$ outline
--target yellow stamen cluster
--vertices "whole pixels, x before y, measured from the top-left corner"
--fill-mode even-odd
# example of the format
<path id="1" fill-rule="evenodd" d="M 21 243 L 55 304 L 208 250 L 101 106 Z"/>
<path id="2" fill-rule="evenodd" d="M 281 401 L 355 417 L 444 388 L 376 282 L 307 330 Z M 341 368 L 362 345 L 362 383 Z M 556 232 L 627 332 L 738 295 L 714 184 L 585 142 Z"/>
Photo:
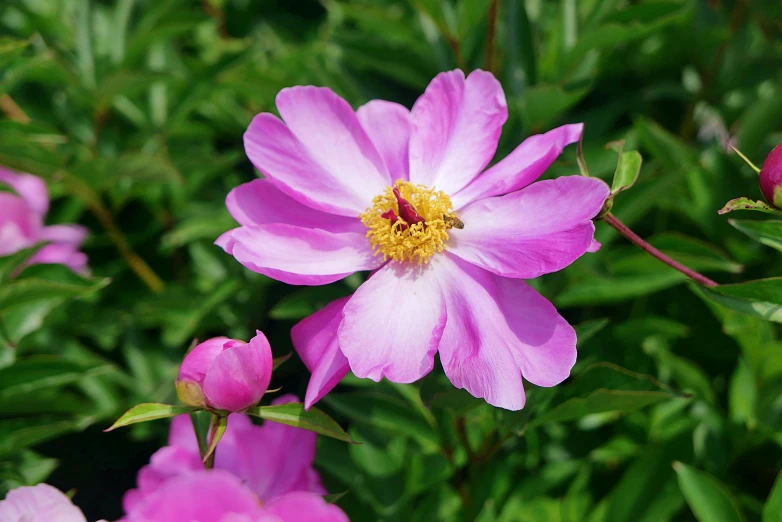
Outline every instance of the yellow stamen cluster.
<path id="1" fill-rule="evenodd" d="M 372 206 L 359 216 L 362 222 L 368 229 L 367 234 L 376 256 L 382 253 L 384 260 L 391 259 L 395 261 L 415 261 L 419 265 L 428 261 L 431 256 L 437 252 L 442 252 L 448 237 L 448 229 L 461 224 L 453 211 L 450 198 L 442 192 L 401 180 L 397 180 L 396 185 L 402 197 L 413 206 L 424 222 L 408 226 L 400 217 L 392 226 L 390 219 L 380 216 L 391 208 L 399 217 L 399 207 L 391 186 L 387 187 L 385 191 L 373 199 Z"/>

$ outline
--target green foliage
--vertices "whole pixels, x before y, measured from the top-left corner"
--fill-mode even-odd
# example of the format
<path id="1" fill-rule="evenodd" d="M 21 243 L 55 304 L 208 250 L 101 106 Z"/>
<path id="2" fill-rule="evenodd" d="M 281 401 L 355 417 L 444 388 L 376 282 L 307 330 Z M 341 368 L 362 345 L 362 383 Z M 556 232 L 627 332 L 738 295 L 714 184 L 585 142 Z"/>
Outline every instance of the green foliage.
<path id="1" fill-rule="evenodd" d="M 176 368 L 192 341 L 219 335 L 248 340 L 258 328 L 267 334 L 278 359 L 293 351 L 289 331 L 295 322 L 359 287 L 361 274 L 321 288 L 292 288 L 246 270 L 212 243 L 235 224 L 223 205 L 229 189 L 258 176 L 242 150 L 242 135 L 255 113 L 274 110 L 274 95 L 287 85 L 328 85 L 356 107 L 377 97 L 410 106 L 435 74 L 458 67 L 491 69 L 502 83 L 510 112 L 495 160 L 503 158 L 525 137 L 565 123 L 584 121 L 583 154 L 591 174 L 613 184 L 613 214 L 666 254 L 722 284 L 714 289 L 685 284 L 686 276 L 635 248 L 603 222 L 595 224 L 602 249 L 532 283 L 577 327 L 579 359 L 571 378 L 553 389 L 526 385 L 527 405 L 519 412 L 500 411 L 450 385 L 439 366 L 420 383 L 400 385 L 347 378 L 309 413 L 298 404 L 258 406 L 250 414 L 320 432 L 317 464 L 327 489 L 354 521 L 617 522 L 775 521 L 782 512 L 782 338 L 778 211 L 761 202 L 755 173 L 722 145 L 732 132 L 740 149 L 757 165 L 782 138 L 780 7 L 773 1 L 615 0 L 339 0 L 276 2 L 154 0 L 17 0 L 0 4 L 0 165 L 44 177 L 53 199 L 47 223 L 79 222 L 91 230 L 85 247 L 92 275 L 78 276 L 59 266 L 23 266 L 35 249 L 0 258 L 0 496 L 13 487 L 48 480 L 64 490 L 76 489 L 89 520 L 118 519 L 121 496 L 138 469 L 164 441 L 168 422 L 140 422 L 192 411 L 174 404 Z M 272 386 L 303 397 L 309 372 L 295 355 L 275 371 Z M 574 175 L 580 170 L 572 145 L 544 176 Z M 128 429 L 102 433 L 117 417 Z"/>

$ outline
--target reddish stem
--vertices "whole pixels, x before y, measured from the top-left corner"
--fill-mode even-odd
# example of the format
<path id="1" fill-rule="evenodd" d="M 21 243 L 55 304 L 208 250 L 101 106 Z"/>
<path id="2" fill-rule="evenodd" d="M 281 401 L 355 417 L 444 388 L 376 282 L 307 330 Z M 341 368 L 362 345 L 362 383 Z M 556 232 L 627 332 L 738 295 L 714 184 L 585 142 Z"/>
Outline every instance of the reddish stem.
<path id="1" fill-rule="evenodd" d="M 615 229 L 627 239 L 651 255 L 675 269 L 681 272 L 704 286 L 711 287 L 718 286 L 718 283 L 688 268 L 665 254 L 645 241 L 626 226 L 613 215 L 609 213 L 604 216 L 604 221 Z"/>

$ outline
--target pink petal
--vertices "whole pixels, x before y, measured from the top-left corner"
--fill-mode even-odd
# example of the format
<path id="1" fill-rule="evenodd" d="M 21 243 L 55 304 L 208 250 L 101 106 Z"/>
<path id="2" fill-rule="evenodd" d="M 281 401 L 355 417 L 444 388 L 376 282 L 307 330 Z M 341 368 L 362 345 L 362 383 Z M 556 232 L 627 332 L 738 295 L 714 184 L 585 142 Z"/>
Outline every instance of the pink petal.
<path id="1" fill-rule="evenodd" d="M 412 126 L 410 140 L 410 181 L 436 188 L 450 194 L 454 194 L 467 185 L 481 172 L 494 156 L 503 125 L 507 118 L 507 107 L 502 87 L 492 74 L 484 71 L 476 70 L 465 79 L 462 71 L 455 70 L 437 75 L 414 105 L 412 111 Z"/>
<path id="2" fill-rule="evenodd" d="M 215 464 L 217 468 L 229 471 L 239 477 L 264 502 L 293 491 L 309 491 L 325 493 L 313 468 L 316 445 L 316 433 L 272 422 L 266 422 L 261 426 L 254 425 L 248 417 L 240 414 L 231 414 L 228 420 L 228 428 L 217 450 Z M 299 402 L 295 396 L 290 394 L 273 401 L 275 405 L 290 402 Z"/>
<path id="3" fill-rule="evenodd" d="M 586 252 L 594 238 L 594 226 L 591 219 L 597 215 L 609 193 L 608 186 L 599 179 L 580 176 L 568 176 L 536 183 L 522 190 L 504 196 L 484 199 L 470 204 L 459 212 L 459 217 L 464 223 L 464 229 L 451 231 L 447 250 L 467 261 L 502 276 L 529 279 L 564 268 Z"/>
<path id="4" fill-rule="evenodd" d="M 43 216 L 47 213 L 49 205 L 49 199 L 48 190 L 44 181 L 39 177 L 28 174 L 21 174 L 6 168 L 0 167 L 0 182 L 9 186 L 24 199 L 30 209 L 41 216 Z"/>
<path id="5" fill-rule="evenodd" d="M 310 407 L 335 387 L 350 370 L 349 363 L 339 348 L 338 331 L 343 315 L 343 308 L 350 298 L 349 296 L 329 303 L 327 306 L 296 324 L 291 331 L 291 335 L 294 347 L 304 363 L 312 374 L 308 386 L 304 404 L 306 408 Z"/>
<path id="6" fill-rule="evenodd" d="M 340 348 L 350 364 L 351 369 L 356 376 L 377 381 L 384 377 L 394 382 L 407 383 L 414 382 L 432 370 L 434 357 L 446 319 L 445 308 L 437 277 L 438 266 L 437 259 L 443 256 L 434 256 L 429 263 L 419 266 L 411 266 L 407 264 L 389 263 L 379 270 L 355 292 L 343 309 L 344 318 L 338 332 Z"/>
<path id="7" fill-rule="evenodd" d="M 283 224 L 271 224 L 239 227 L 222 235 L 215 243 L 249 269 L 289 284 L 302 285 L 321 285 L 336 281 L 357 271 L 370 270 L 382 265 L 382 258 L 375 257 L 368 241 L 363 233 L 334 233 L 323 230 L 299 227 Z"/>
<path id="8" fill-rule="evenodd" d="M 268 113 L 256 115 L 245 135 L 245 148 L 248 156 L 258 169 L 276 182 L 279 188 L 302 203 L 320 210 L 340 215 L 355 217 L 370 206 L 372 198 L 382 192 L 391 180 L 380 156 L 358 121 L 350 105 L 327 88 L 309 87 L 284 88 L 277 96 L 277 107 L 285 123 Z"/>
<path id="9" fill-rule="evenodd" d="M 361 124 L 382 158 L 393 181 L 397 179 L 407 180 L 409 176 L 409 157 L 408 153 L 410 133 L 410 111 L 400 104 L 379 100 L 373 100 L 358 108 L 356 114 Z"/>
<path id="10" fill-rule="evenodd" d="M 192 522 L 196 520 L 200 522 L 224 522 L 228 514 L 248 515 L 250 520 L 255 520 L 261 516 L 262 511 L 258 504 L 258 499 L 241 483 L 240 479 L 227 472 L 220 470 L 205 470 L 190 473 L 171 479 L 136 505 L 126 518 L 126 522 Z"/>
<path id="11" fill-rule="evenodd" d="M 88 260 L 87 255 L 79 251 L 77 244 L 71 243 L 51 243 L 44 246 L 33 255 L 28 261 L 27 265 L 42 264 L 61 264 L 69 268 L 76 273 L 86 273 Z"/>
<path id="12" fill-rule="evenodd" d="M 180 367 L 177 380 L 194 382 L 202 384 L 207 371 L 215 357 L 225 349 L 227 344 L 238 342 L 226 337 L 215 337 L 200 343 L 187 353 Z"/>
<path id="13" fill-rule="evenodd" d="M 445 266 L 440 272 L 448 317 L 439 347 L 440 359 L 447 377 L 456 387 L 465 389 L 474 396 L 482 398 L 492 405 L 511 410 L 518 410 L 524 407 L 525 397 L 520 370 L 512 354 L 512 345 L 518 344 L 518 340 L 509 329 L 492 293 L 493 282 L 490 273 L 445 254 L 443 262 Z"/>
<path id="14" fill-rule="evenodd" d="M 123 497 L 123 508 L 125 512 L 130 512 L 146 497 L 154 492 L 166 482 L 173 478 L 190 472 L 204 469 L 197 447 L 195 452 L 175 446 L 167 446 L 160 449 L 153 454 L 148 465 L 144 466 L 139 470 L 137 480 L 137 488 L 127 491 Z M 188 415 L 182 416 L 189 421 Z"/>
<path id="15" fill-rule="evenodd" d="M 319 228 L 333 232 L 354 231 L 363 231 L 363 226 L 358 219 L 334 215 L 311 208 L 288 196 L 267 179 L 257 179 L 238 186 L 231 190 L 226 199 L 226 206 L 233 217 L 241 225 L 260 225 L 274 223 L 283 223 L 308 228 Z"/>
<path id="16" fill-rule="evenodd" d="M 74 505 L 68 497 L 52 486 L 45 484 L 39 484 L 35 486 L 25 486 L 9 491 L 5 499 L 0 502 L 0 521 L 5 522 L 86 522 L 86 519 L 80 509 Z"/>
<path id="17" fill-rule="evenodd" d="M 178 415 L 172 419 L 168 439 L 168 445 L 175 446 L 184 449 L 194 454 L 198 454 L 199 448 L 194 429 L 193 428 L 191 419 L 189 415 Z"/>
<path id="18" fill-rule="evenodd" d="M 42 225 L 42 217 L 31 210 L 27 203 L 21 198 L 10 193 L 0 191 L 0 256 L 7 255 L 32 246 L 39 241 Z"/>
<path id="19" fill-rule="evenodd" d="M 207 404 L 215 408 L 230 411 L 238 411 L 249 407 L 259 402 L 267 390 L 271 379 L 272 367 L 272 353 L 267 338 L 258 330 L 255 337 L 248 343 L 237 344 L 220 352 L 212 361 L 206 373 L 203 383 L 203 390 L 207 400 Z"/>
<path id="20" fill-rule="evenodd" d="M 576 360 L 576 335 L 572 327 L 559 315 L 554 306 L 523 281 L 499 277 L 449 255 L 453 265 L 448 271 L 440 271 L 447 277 L 442 284 L 448 310 L 448 321 L 440 345 L 440 356 L 446 374 L 457 387 L 464 387 L 474 395 L 485 398 L 491 405 L 515 410 L 524 406 L 524 396 L 520 376 L 538 386 L 553 386 L 567 378 Z"/>
<path id="21" fill-rule="evenodd" d="M 588 253 L 594 253 L 598 251 L 602 246 L 602 244 L 595 239 L 593 238 L 591 243 L 587 250 Z"/>
<path id="22" fill-rule="evenodd" d="M 264 507 L 263 512 L 264 516 L 259 522 L 349 522 L 347 516 L 335 505 L 327 503 L 323 498 L 315 494 L 298 492 L 279 497 Z"/>
<path id="23" fill-rule="evenodd" d="M 41 239 L 59 243 L 68 243 L 78 245 L 84 242 L 88 234 L 88 229 L 80 225 L 70 224 L 61 224 L 59 225 L 52 225 L 44 227 L 41 232 Z"/>
<path id="24" fill-rule="evenodd" d="M 450 197 L 456 210 L 471 202 L 480 199 L 507 194 L 525 187 L 540 177 L 562 152 L 564 147 L 579 140 L 583 131 L 583 123 L 577 123 L 558 127 L 544 134 L 534 135 L 526 139 L 510 154 L 476 178 L 469 185 Z"/>

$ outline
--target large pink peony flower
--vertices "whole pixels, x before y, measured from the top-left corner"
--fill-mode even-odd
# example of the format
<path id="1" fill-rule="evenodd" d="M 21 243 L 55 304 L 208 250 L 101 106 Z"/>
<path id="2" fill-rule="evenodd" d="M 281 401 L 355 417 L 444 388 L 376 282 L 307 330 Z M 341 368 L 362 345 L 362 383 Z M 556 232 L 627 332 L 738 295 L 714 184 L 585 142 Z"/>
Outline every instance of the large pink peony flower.
<path id="1" fill-rule="evenodd" d="M 532 183 L 582 131 L 582 124 L 567 125 L 527 139 L 504 159 L 484 171 L 493 157 L 508 110 L 500 83 L 489 73 L 476 70 L 466 78 L 459 70 L 438 74 L 410 111 L 395 103 L 374 100 L 356 110 L 326 87 L 295 87 L 282 90 L 275 101 L 283 121 L 269 113 L 257 114 L 244 136 L 247 156 L 266 177 L 237 187 L 227 197 L 227 207 L 241 226 L 220 236 L 216 243 L 246 267 L 289 284 L 323 285 L 358 271 L 376 271 L 350 298 L 335 302 L 297 326 L 293 333 L 296 348 L 313 373 L 306 401 L 309 406 L 330 389 L 349 368 L 358 377 L 407 383 L 420 379 L 432 369 L 436 352 L 451 383 L 494 405 L 515 410 L 525 406 L 522 378 L 541 386 L 552 386 L 567 378 L 576 358 L 575 332 L 548 301 L 522 281 L 562 269 L 593 248 L 594 218 L 610 191 L 599 179 L 574 176 Z"/>
<path id="2" fill-rule="evenodd" d="M 48 211 L 49 199 L 46 184 L 38 177 L 27 174 L 22 174 L 0 167 L 0 256 L 5 256 L 33 246 L 40 242 L 48 243 L 29 259 L 28 264 L 62 264 L 77 272 L 85 272 L 87 268 L 87 256 L 78 250 L 87 235 L 86 229 L 78 225 L 58 225 L 44 226 L 44 219 Z"/>
<path id="3" fill-rule="evenodd" d="M 306 492 L 297 492 L 279 497 L 267 503 L 261 502 L 239 478 L 223 470 L 203 470 L 178 476 L 167 482 L 136 505 L 123 521 L 128 522 L 247 522 L 348 522 L 348 518 L 338 507 L 329 504 L 317 494 Z"/>
<path id="4" fill-rule="evenodd" d="M 267 502 L 284 495 L 295 492 L 309 492 L 325 494 L 318 475 L 313 467 L 316 445 L 316 434 L 309 431 L 267 421 L 261 426 L 254 425 L 245 414 L 231 414 L 228 418 L 228 427 L 216 450 L 215 457 L 215 469 L 226 471 L 241 480 L 260 501 Z M 173 478 L 203 470 L 196 438 L 190 419 L 186 414 L 174 418 L 169 435 L 169 444 L 153 454 L 149 465 L 143 467 L 138 473 L 137 488 L 127 492 L 123 500 L 123 506 L 127 514 L 135 513 L 146 497 L 153 494 Z M 298 401 L 294 395 L 285 395 L 272 402 L 279 404 Z"/>

